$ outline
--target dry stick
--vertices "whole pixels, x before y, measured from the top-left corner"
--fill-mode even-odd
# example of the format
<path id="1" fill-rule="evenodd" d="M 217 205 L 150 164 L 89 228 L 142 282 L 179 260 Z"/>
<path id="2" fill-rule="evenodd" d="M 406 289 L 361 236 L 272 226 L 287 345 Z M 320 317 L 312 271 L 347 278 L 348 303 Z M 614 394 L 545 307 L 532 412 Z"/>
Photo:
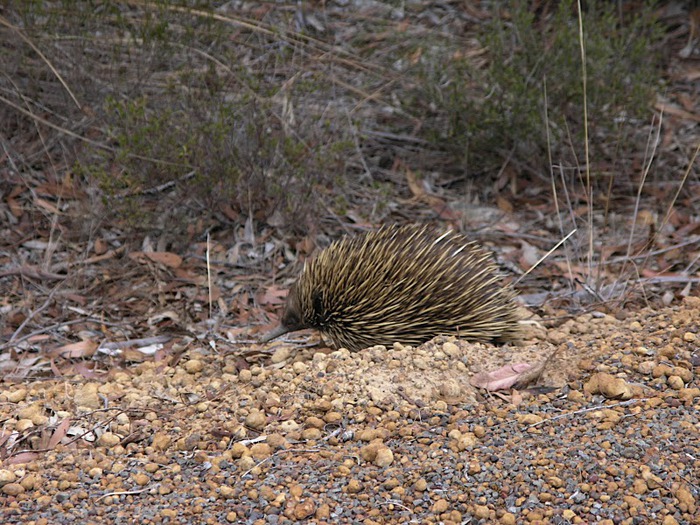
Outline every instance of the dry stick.
<path id="1" fill-rule="evenodd" d="M 553 198 L 557 217 L 559 221 L 560 235 L 564 236 L 564 226 L 561 213 L 559 206 L 555 179 L 551 145 L 551 134 L 549 125 L 548 108 L 548 94 L 546 80 L 546 75 L 543 81 L 544 113 L 544 119 L 547 141 L 547 154 L 550 171 L 550 176 L 552 187 Z M 568 270 L 569 276 L 573 276 L 573 270 L 571 264 L 571 259 L 568 255 L 568 249 L 567 251 L 566 262 Z"/>
<path id="2" fill-rule="evenodd" d="M 0 271 L 0 277 L 15 275 L 20 275 L 31 279 L 48 280 L 62 280 L 66 278 L 66 275 L 45 271 L 35 266 L 23 266 L 19 267 L 13 267 L 6 270 Z"/>
<path id="3" fill-rule="evenodd" d="M 232 17 L 193 8 L 169 5 L 166 7 L 172 11 L 215 20 L 243 28 L 272 37 L 279 37 L 294 43 L 307 46 L 321 52 L 327 53 L 332 52 L 340 54 L 349 58 L 334 57 L 340 62 L 362 71 L 380 73 L 386 74 L 385 68 L 375 67 L 344 49 L 303 34 L 298 32 L 287 31 L 282 32 L 271 26 L 262 23 L 256 20 L 247 20 L 241 17 Z M 142 0 L 120 0 L 124 4 L 149 8 L 161 7 L 159 3 Z"/>
<path id="4" fill-rule="evenodd" d="M 73 267 L 96 263 L 113 258 L 122 253 L 126 250 L 126 246 L 123 246 L 110 250 L 100 255 L 97 255 L 89 258 L 71 262 L 67 262 L 55 263 L 52 267 L 53 270 L 58 271 L 68 269 Z"/>
<path id="5" fill-rule="evenodd" d="M 698 254 L 687 266 L 681 273 L 684 274 L 690 274 L 691 270 L 691 269 L 700 259 L 700 253 L 698 253 Z"/>
<path id="6" fill-rule="evenodd" d="M 364 72 L 375 74 L 385 79 L 390 83 L 398 81 L 402 75 L 388 74 L 385 68 L 375 67 L 349 52 L 337 46 L 330 45 L 318 39 L 296 32 L 280 32 L 273 27 L 254 20 L 249 20 L 239 17 L 232 17 L 191 8 L 171 5 L 167 8 L 176 12 L 188 14 L 202 18 L 208 18 L 232 25 L 237 26 L 272 37 L 278 37 L 322 53 L 316 60 L 320 62 L 327 56 L 332 55 L 334 60 L 339 63 Z M 331 74 L 329 77 L 332 82 L 361 96 L 365 100 L 377 99 L 379 91 L 384 90 L 387 86 L 370 93 L 345 83 Z M 125 4 L 149 8 L 157 7 L 156 3 L 140 0 L 122 0 Z M 405 109 L 396 106 L 388 99 L 383 102 L 404 115 L 409 115 Z M 357 110 L 359 104 L 351 110 L 351 114 Z"/>
<path id="7" fill-rule="evenodd" d="M 690 161 L 682 179 L 674 196 L 672 200 L 669 204 L 666 214 L 662 223 L 658 230 L 660 232 L 663 230 L 670 218 L 671 213 L 677 199 L 688 178 L 692 168 L 700 152 L 700 141 L 697 147 L 693 154 L 692 158 Z"/>
<path id="8" fill-rule="evenodd" d="M 675 276 L 657 276 L 648 278 L 644 278 L 639 281 L 645 283 L 651 284 L 668 283 L 689 283 L 700 284 L 700 277 L 694 277 L 677 275 Z"/>
<path id="9" fill-rule="evenodd" d="M 679 474 L 679 477 L 697 489 L 700 485 L 693 481 L 687 477 Z M 691 458 L 695 460 L 697 457 L 690 454 L 686 452 L 686 456 Z"/>
<path id="10" fill-rule="evenodd" d="M 21 39 L 25 41 L 40 57 L 46 64 L 52 72 L 58 79 L 79 109 L 82 110 L 82 107 L 60 74 L 48 59 L 34 44 L 25 34 L 3 17 L 0 15 L 0 23 L 13 31 L 19 35 Z"/>
<path id="11" fill-rule="evenodd" d="M 115 196 L 115 198 L 120 199 L 140 195 L 152 195 L 163 192 L 175 186 L 180 182 L 188 180 L 192 178 L 196 175 L 196 171 L 193 170 L 181 176 L 174 180 L 171 180 L 162 184 L 149 188 L 132 190 L 123 192 Z"/>
<path id="12" fill-rule="evenodd" d="M 254 466 L 249 469 L 241 474 L 240 478 L 244 477 L 251 472 L 255 468 L 265 463 L 273 458 L 273 457 L 287 453 L 313 453 L 320 452 L 321 448 L 317 449 L 309 449 L 293 450 L 289 449 L 277 451 L 271 455 L 265 458 Z"/>
<path id="13" fill-rule="evenodd" d="M 515 281 L 514 285 L 516 285 L 526 276 L 533 270 L 544 260 L 553 252 L 574 234 L 578 229 L 574 229 L 546 253 L 533 265 Z"/>
<path id="14" fill-rule="evenodd" d="M 394 505 L 408 512 L 412 512 L 412 510 L 408 507 L 403 504 L 400 500 L 394 499 L 388 499 L 382 502 L 379 502 L 380 505 Z"/>
<path id="15" fill-rule="evenodd" d="M 624 255 L 613 258 L 609 258 L 606 261 L 599 263 L 605 265 L 614 264 L 628 260 L 632 260 L 646 258 L 646 257 L 660 255 L 672 251 L 699 243 L 700 243 L 700 236 L 695 236 L 695 237 L 685 241 L 666 246 L 653 251 L 649 251 L 643 254 L 633 255 L 628 257 Z M 680 273 L 689 272 L 689 268 Z"/>
<path id="16" fill-rule="evenodd" d="M 670 215 L 682 189 L 685 185 L 694 164 L 700 152 L 700 143 L 699 143 L 695 150 L 675 194 L 668 207 L 664 219 L 652 238 L 655 240 L 663 230 L 670 219 Z M 647 252 L 641 264 L 645 265 L 651 255 L 651 252 Z M 683 281 L 686 282 L 693 282 L 691 281 Z M 690 266 L 688 268 L 689 271 Z"/>
<path id="17" fill-rule="evenodd" d="M 642 178 L 639 185 L 633 213 L 631 230 L 628 240 L 626 258 L 619 275 L 623 275 L 632 252 L 633 237 L 634 235 L 641 199 L 641 195 L 646 179 L 651 168 L 652 163 L 655 156 L 663 120 L 663 110 L 660 116 L 656 134 L 653 140 L 652 149 L 651 153 L 648 157 L 648 161 L 642 173 Z M 645 158 L 649 149 L 649 140 L 651 140 L 651 135 L 646 145 Z"/>
<path id="18" fill-rule="evenodd" d="M 61 322 L 46 326 L 36 330 L 16 339 L 12 339 L 9 341 L 0 345 L 0 351 L 1 351 L 9 347 L 13 344 L 17 345 L 35 336 L 46 333 L 59 328 L 87 322 L 104 325 L 106 326 L 119 327 L 123 325 L 122 323 L 107 322 L 102 319 L 90 317 Z"/>
<path id="19" fill-rule="evenodd" d="M 640 398 L 620 402 L 612 405 L 607 405 L 603 404 L 558 415 L 547 418 L 527 426 L 528 429 L 550 422 L 569 417 L 602 409 L 613 408 L 619 406 L 626 406 L 648 400 L 650 398 Z"/>
<path id="20" fill-rule="evenodd" d="M 584 149 L 586 172 L 586 188 L 588 195 L 588 228 L 589 232 L 588 239 L 589 244 L 588 251 L 588 275 L 592 276 L 593 242 L 593 191 L 590 180 L 590 160 L 588 119 L 587 96 L 587 82 L 586 53 L 583 35 L 583 20 L 581 0 L 577 0 L 578 8 L 579 39 L 581 59 L 582 75 L 583 107 L 584 135 Z"/>
<path id="21" fill-rule="evenodd" d="M 14 341 L 19 334 L 26 326 L 30 321 L 40 313 L 48 308 L 54 296 L 57 292 L 60 287 L 60 284 L 52 289 L 45 301 L 39 308 L 30 313 L 24 321 L 23 321 L 10 338 L 2 347 L 3 348 L 10 346 Z"/>
<path id="22" fill-rule="evenodd" d="M 366 155 L 362 153 L 361 141 L 359 139 L 359 131 L 356 125 L 353 125 L 351 115 L 347 111 L 343 111 L 344 115 L 347 119 L 348 123 L 348 127 L 350 131 L 353 143 L 355 149 L 360 163 L 361 163 L 366 175 L 372 181 L 371 171 L 368 164 L 367 165 Z M 339 219 L 336 214 L 331 212 L 338 221 Z"/>
<path id="23" fill-rule="evenodd" d="M 29 117 L 45 125 L 62 132 L 74 138 L 88 143 L 96 147 L 113 152 L 115 152 L 115 149 L 100 143 L 84 137 L 66 128 L 64 128 L 45 119 L 25 109 L 4 97 L 0 96 L 0 101 L 19 111 Z"/>
<path id="24" fill-rule="evenodd" d="M 209 313 L 209 318 L 211 321 L 212 317 L 213 306 L 212 303 L 213 299 L 212 284 L 211 275 L 210 252 L 210 234 L 211 233 L 207 232 L 207 242 L 206 257 L 207 277 L 208 291 Z"/>
<path id="25" fill-rule="evenodd" d="M 99 346 L 99 349 L 118 350 L 132 346 L 139 346 L 137 347 L 147 346 L 155 344 L 162 344 L 166 343 L 172 339 L 172 337 L 168 335 L 162 335 L 158 336 L 154 336 L 145 338 L 131 339 L 123 341 L 110 342 L 104 343 Z"/>
<path id="26" fill-rule="evenodd" d="M 149 485 L 141 489 L 129 491 L 124 491 L 107 493 L 95 499 L 95 502 L 97 502 L 104 498 L 112 496 L 131 495 L 137 495 L 143 493 L 159 486 L 160 482 L 152 486 Z"/>

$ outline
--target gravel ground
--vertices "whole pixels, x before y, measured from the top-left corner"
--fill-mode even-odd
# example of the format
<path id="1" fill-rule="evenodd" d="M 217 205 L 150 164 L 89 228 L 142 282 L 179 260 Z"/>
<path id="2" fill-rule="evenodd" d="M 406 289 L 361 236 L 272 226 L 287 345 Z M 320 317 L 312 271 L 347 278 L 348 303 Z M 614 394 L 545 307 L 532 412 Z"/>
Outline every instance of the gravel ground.
<path id="1" fill-rule="evenodd" d="M 659 312 L 641 311 L 622 321 L 608 315 L 586 315 L 549 330 L 532 326 L 525 345 L 496 348 L 441 337 L 419 348 L 375 348 L 356 353 L 297 350 L 287 342 L 270 345 L 271 358 L 247 368 L 237 355 L 222 355 L 208 346 L 191 345 L 172 366 L 151 362 L 113 370 L 105 382 L 76 378 L 0 385 L 1 449 L 12 453 L 0 466 L 0 522 L 33 524 L 88 523 L 221 523 L 270 524 L 298 522 L 355 524 L 394 523 L 610 523 L 700 523 L 700 391 L 697 374 L 700 364 L 700 298 L 686 298 L 680 305 Z M 468 380 L 476 373 L 509 364 L 546 362 L 538 385 L 516 392 L 488 393 L 474 389 Z"/>

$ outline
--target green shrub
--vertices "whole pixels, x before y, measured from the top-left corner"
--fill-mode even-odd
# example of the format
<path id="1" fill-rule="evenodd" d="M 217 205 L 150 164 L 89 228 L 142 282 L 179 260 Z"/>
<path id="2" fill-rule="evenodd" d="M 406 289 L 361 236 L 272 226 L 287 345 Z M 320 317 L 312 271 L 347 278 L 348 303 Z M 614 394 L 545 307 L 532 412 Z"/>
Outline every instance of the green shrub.
<path id="1" fill-rule="evenodd" d="M 486 52 L 487 64 L 476 64 L 473 58 L 454 58 L 454 54 L 442 52 L 442 66 L 431 66 L 431 71 L 443 71 L 438 81 L 427 86 L 428 99 L 438 107 L 435 118 L 427 125 L 432 142 L 445 144 L 456 160 L 455 165 L 472 167 L 472 171 L 499 167 L 506 158 L 540 172 L 549 170 L 547 152 L 548 140 L 556 161 L 583 165 L 584 127 L 584 101 L 578 19 L 575 0 L 560 2 L 551 14 L 539 16 L 531 11 L 527 2 L 495 3 L 490 22 L 481 29 L 481 40 Z M 583 15 L 584 41 L 586 56 L 587 97 L 591 152 L 605 155 L 606 148 L 602 141 L 609 141 L 611 136 L 624 141 L 625 129 L 649 120 L 650 104 L 661 81 L 656 49 L 661 37 L 652 9 L 648 6 L 621 20 L 615 2 L 590 1 Z M 440 61 L 440 56 L 426 56 L 426 62 Z M 623 143 L 622 147 L 638 147 Z"/>

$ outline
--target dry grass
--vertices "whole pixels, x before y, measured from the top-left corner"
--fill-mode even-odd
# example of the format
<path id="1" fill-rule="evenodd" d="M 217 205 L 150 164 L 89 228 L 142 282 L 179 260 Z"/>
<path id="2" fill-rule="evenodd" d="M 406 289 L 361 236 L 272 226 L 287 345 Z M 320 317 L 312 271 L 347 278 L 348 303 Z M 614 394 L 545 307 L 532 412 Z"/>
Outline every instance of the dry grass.
<path id="1" fill-rule="evenodd" d="M 31 211 L 37 230 L 56 238 L 94 242 L 101 235 L 154 243 L 159 250 L 203 239 L 206 232 L 233 231 L 235 240 L 253 239 L 268 227 L 296 234 L 345 231 L 371 223 L 445 219 L 469 225 L 457 209 L 500 196 L 519 208 L 539 211 L 523 219 L 540 232 L 537 248 L 547 250 L 574 228 L 568 261 L 586 261 L 585 282 L 608 281 L 596 274 L 609 258 L 600 248 L 612 235 L 626 245 L 629 258 L 638 236 L 637 217 L 667 213 L 673 202 L 693 202 L 688 188 L 698 183 L 692 134 L 654 138 L 667 145 L 648 155 L 647 139 L 662 130 L 653 103 L 662 91 L 659 41 L 669 23 L 655 20 L 660 11 L 619 12 L 607 3 L 592 2 L 579 20 L 575 2 L 539 5 L 539 10 L 448 4 L 370 4 L 357 6 L 278 4 L 224 4 L 217 10 L 161 0 L 93 3 L 67 0 L 52 2 L 9 2 L 0 19 L 0 51 L 6 68 L 0 80 L 0 119 L 7 124 L 0 138 L 6 166 L 1 190 Z M 575 270 L 568 268 L 569 285 L 576 287 Z M 555 221 L 547 217 L 557 205 Z"/>

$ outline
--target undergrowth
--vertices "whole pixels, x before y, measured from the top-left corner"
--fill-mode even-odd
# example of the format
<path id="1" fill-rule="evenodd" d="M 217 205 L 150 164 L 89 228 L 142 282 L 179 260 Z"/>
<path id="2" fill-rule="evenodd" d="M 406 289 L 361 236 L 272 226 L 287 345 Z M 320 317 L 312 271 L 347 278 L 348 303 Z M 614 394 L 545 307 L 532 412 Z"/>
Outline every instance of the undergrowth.
<path id="1" fill-rule="evenodd" d="M 464 182 L 480 174 L 496 174 L 507 164 L 515 165 L 518 176 L 549 179 L 550 157 L 572 183 L 580 183 L 584 152 L 581 70 L 575 2 L 568 0 L 533 14 L 528 3 L 483 3 L 488 16 L 467 26 L 483 52 L 474 54 L 471 40 L 460 39 L 456 30 L 424 30 L 421 11 L 437 15 L 441 9 L 413 5 L 375 6 L 384 15 L 361 20 L 366 24 L 341 46 L 335 39 L 356 13 L 327 10 L 330 32 L 318 34 L 298 21 L 303 9 L 266 6 L 256 10 L 212 9 L 207 2 L 97 2 L 62 0 L 55 2 L 10 2 L 7 11 L 12 28 L 2 28 L 3 58 L 7 58 L 4 96 L 33 118 L 17 118 L 17 109 L 1 106 L 16 136 L 32 134 L 46 108 L 55 128 L 62 128 L 60 155 L 97 198 L 93 213 L 102 220 L 117 218 L 146 229 L 180 224 L 184 227 L 196 215 L 220 212 L 233 221 L 251 218 L 289 230 L 306 231 L 322 214 L 331 218 L 358 209 L 360 220 L 383 220 L 391 211 L 390 200 L 408 193 L 404 178 L 395 172 L 396 160 L 417 172 L 429 170 L 444 180 Z M 591 1 L 584 15 L 591 154 L 594 183 L 607 188 L 624 183 L 635 189 L 635 168 L 627 163 L 639 146 L 637 129 L 647 124 L 650 103 L 660 81 L 656 57 L 659 32 L 650 6 L 622 18 L 612 2 Z"/>
<path id="2" fill-rule="evenodd" d="M 473 174 L 490 167 L 493 172 L 505 162 L 511 162 L 530 172 L 545 174 L 549 172 L 547 146 L 554 145 L 554 161 L 576 166 L 583 164 L 583 101 L 576 1 L 561 1 L 550 14 L 536 14 L 527 3 L 493 4 L 490 22 L 480 28 L 480 41 L 484 48 L 486 60 L 477 62 L 471 57 L 461 57 L 459 53 L 429 55 L 426 59 L 428 75 L 441 71 L 439 82 L 426 81 L 427 99 L 442 109 L 427 128 L 431 141 L 443 145 L 454 156 L 456 165 Z M 646 123 L 653 98 L 661 83 L 658 54 L 661 33 L 650 5 L 636 11 L 634 15 L 621 18 L 614 2 L 589 1 L 583 16 L 588 82 L 587 98 L 589 107 L 590 143 L 597 163 L 614 162 L 631 149 L 637 150 L 636 136 L 629 131 Z M 610 136 L 618 142 L 611 151 Z"/>
<path id="3" fill-rule="evenodd" d="M 193 216 L 225 209 L 228 216 L 271 221 L 287 231 L 303 231 L 308 221 L 319 213 L 331 189 L 343 191 L 345 160 L 352 147 L 344 115 L 327 111 L 335 96 L 320 67 L 290 67 L 303 56 L 303 50 L 251 21 L 243 32 L 236 17 L 218 15 L 204 3 L 175 3 L 163 0 L 145 3 L 143 8 L 126 3 L 98 3 L 66 0 L 52 3 L 14 3 L 12 23 L 45 53 L 42 61 L 30 46 L 21 46 L 21 54 L 8 68 L 10 76 L 29 76 L 31 86 L 43 83 L 53 91 L 54 111 L 65 127 L 98 139 L 87 146 L 74 149 L 73 171 L 101 194 L 101 205 L 92 211 L 102 220 L 117 219 L 146 230 L 163 226 L 162 214 L 167 213 L 167 228 L 184 227 Z M 14 89 L 14 100 L 24 97 L 32 113 L 38 115 L 47 95 Z M 66 103 L 68 89 L 74 90 L 83 110 Z M 86 110 L 91 117 L 89 124 L 76 130 L 72 122 L 82 121 Z M 58 84 L 51 67 L 65 78 L 65 87 Z M 5 42 L 12 38 L 12 31 L 5 31 Z"/>

